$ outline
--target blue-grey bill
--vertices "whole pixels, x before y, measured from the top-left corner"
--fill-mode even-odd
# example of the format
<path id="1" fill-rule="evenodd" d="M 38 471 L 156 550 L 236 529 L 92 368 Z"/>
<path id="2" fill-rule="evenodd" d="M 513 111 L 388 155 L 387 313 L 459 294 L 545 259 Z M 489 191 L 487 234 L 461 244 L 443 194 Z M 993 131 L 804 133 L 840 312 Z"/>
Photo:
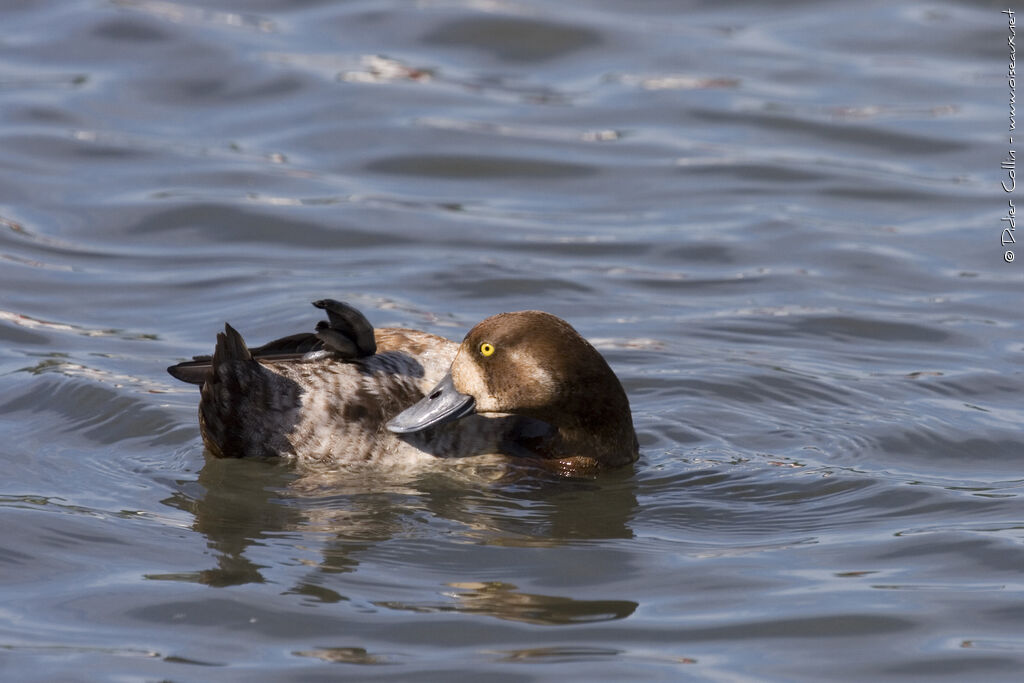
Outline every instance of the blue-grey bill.
<path id="1" fill-rule="evenodd" d="M 421 400 L 400 413 L 387 423 L 386 427 L 389 431 L 400 434 L 417 432 L 467 416 L 475 411 L 475 401 L 473 397 L 459 392 L 455 389 L 450 372 Z"/>

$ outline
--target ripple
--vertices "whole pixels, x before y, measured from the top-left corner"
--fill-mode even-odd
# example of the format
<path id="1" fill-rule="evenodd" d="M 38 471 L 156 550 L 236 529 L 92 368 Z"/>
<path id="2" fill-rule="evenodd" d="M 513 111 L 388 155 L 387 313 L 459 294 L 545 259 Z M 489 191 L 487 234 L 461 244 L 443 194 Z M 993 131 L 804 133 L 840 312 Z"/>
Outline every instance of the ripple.
<path id="1" fill-rule="evenodd" d="M 597 47 L 603 42 L 601 34 L 578 25 L 569 25 L 556 22 L 520 17 L 491 16 L 448 20 L 429 32 L 420 39 L 425 44 L 456 48 L 467 48 L 484 53 L 500 62 L 529 64 L 563 58 L 573 53 Z"/>
<path id="2" fill-rule="evenodd" d="M 14 72 L 0 73 L 0 90 L 5 89 L 22 91 L 26 89 L 79 88 L 89 83 L 89 75 L 81 73 L 50 73 L 35 71 L 30 72 L 18 71 Z"/>
<path id="3" fill-rule="evenodd" d="M 52 333 L 71 333 L 91 337 L 114 337 L 127 340 L 146 341 L 156 340 L 158 336 L 148 333 L 128 333 L 122 330 L 114 329 L 98 329 L 70 323 L 44 320 L 18 313 L 0 310 L 0 321 L 5 321 L 23 328 L 45 330 Z M 46 340 L 50 337 L 33 337 Z M 44 340 L 31 343 L 46 343 Z"/>
<path id="4" fill-rule="evenodd" d="M 964 150 L 967 146 L 965 142 L 933 137 L 918 133 L 885 129 L 875 126 L 853 124 L 848 122 L 841 125 L 799 115 L 797 111 L 782 112 L 770 110 L 731 112 L 726 113 L 697 110 L 690 113 L 696 118 L 705 119 L 711 116 L 737 125 L 770 130 L 779 133 L 792 133 L 798 136 L 827 140 L 830 145 L 841 144 L 857 147 L 872 147 L 914 156 L 948 153 Z"/>
<path id="5" fill-rule="evenodd" d="M 114 19 L 97 24 L 92 29 L 92 33 L 96 36 L 108 40 L 132 43 L 155 43 L 171 39 L 171 34 L 161 29 L 158 25 L 146 23 L 137 18 L 130 20 Z"/>
<path id="6" fill-rule="evenodd" d="M 396 175 L 409 175 L 452 180 L 508 178 L 549 179 L 578 178 L 592 175 L 598 172 L 592 166 L 576 163 L 558 162 L 540 159 L 533 159 L 451 155 L 404 155 L 376 159 L 365 164 L 363 168 L 369 172 Z"/>
<path id="7" fill-rule="evenodd" d="M 943 328 L 933 325 L 859 316 L 818 314 L 810 316 L 790 315 L 766 319 L 713 324 L 706 328 L 714 333 L 729 333 L 733 335 L 765 335 L 775 337 L 800 337 L 823 338 L 843 342 L 857 340 L 891 343 L 911 342 L 919 344 L 947 345 L 959 336 Z"/>
<path id="8" fill-rule="evenodd" d="M 191 24 L 212 26 L 220 28 L 237 29 L 271 33 L 277 31 L 277 25 L 267 18 L 252 14 L 208 10 L 166 0 L 110 0 L 111 3 L 121 8 L 138 12 L 166 21 L 181 24 Z"/>
<path id="9" fill-rule="evenodd" d="M 328 227 L 317 223 L 256 212 L 229 205 L 200 203 L 173 207 L 149 213 L 129 228 L 132 234 L 143 236 L 156 235 L 178 242 L 186 238 L 189 243 L 260 243 L 304 247 L 330 246 L 334 248 L 355 247 L 394 246 L 408 241 L 404 238 L 393 235 L 374 233 L 349 227 Z"/>

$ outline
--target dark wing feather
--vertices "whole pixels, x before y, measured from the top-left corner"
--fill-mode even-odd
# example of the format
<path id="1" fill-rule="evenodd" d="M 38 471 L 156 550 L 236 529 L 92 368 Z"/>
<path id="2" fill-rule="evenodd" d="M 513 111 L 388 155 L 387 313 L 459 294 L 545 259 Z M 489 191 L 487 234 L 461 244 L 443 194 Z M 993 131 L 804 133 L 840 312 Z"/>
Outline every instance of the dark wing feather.
<path id="1" fill-rule="evenodd" d="M 247 350 L 252 358 L 257 360 L 281 362 L 302 360 L 309 352 L 324 351 L 332 353 L 340 360 L 357 358 L 372 355 L 377 351 L 373 328 L 360 311 L 345 303 L 330 299 L 317 300 L 313 305 L 327 312 L 329 320 L 317 323 L 316 332 L 300 333 L 280 338 Z M 167 367 L 167 372 L 180 381 L 201 386 L 209 378 L 213 365 L 212 356 L 196 356 L 191 360 Z"/>

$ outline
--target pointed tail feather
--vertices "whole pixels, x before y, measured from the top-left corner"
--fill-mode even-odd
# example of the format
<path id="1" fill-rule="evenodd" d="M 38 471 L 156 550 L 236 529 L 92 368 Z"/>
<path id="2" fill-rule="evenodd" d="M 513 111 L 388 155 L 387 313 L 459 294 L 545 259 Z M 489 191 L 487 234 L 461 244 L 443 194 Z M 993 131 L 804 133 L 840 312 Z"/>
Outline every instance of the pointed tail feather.
<path id="1" fill-rule="evenodd" d="M 230 324 L 225 323 L 225 329 L 223 333 L 218 333 L 216 346 L 212 360 L 212 365 L 215 369 L 219 364 L 234 360 L 252 360 L 253 358 L 242 337 Z"/>
<path id="2" fill-rule="evenodd" d="M 217 334 L 217 344 L 214 356 L 195 356 L 192 361 L 182 362 L 167 368 L 167 372 L 178 380 L 188 383 L 201 386 L 212 376 L 214 366 L 229 360 L 250 360 L 254 358 L 254 351 L 258 356 L 262 350 L 271 344 L 252 350 L 247 348 L 241 335 L 229 324 L 225 324 L 225 331 Z M 313 338 L 312 334 L 292 335 L 296 338 Z M 288 358 L 296 354 L 290 354 L 280 353 L 281 357 Z M 290 337 L 277 342 L 291 341 Z M 270 358 L 272 353 L 264 354 Z M 269 351 L 277 351 L 276 348 Z"/>

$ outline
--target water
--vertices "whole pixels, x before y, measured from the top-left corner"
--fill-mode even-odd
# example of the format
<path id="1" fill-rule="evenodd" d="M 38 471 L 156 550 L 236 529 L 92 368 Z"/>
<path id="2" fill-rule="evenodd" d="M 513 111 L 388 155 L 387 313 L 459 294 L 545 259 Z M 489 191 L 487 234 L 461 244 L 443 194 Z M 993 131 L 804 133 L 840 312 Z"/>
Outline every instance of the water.
<path id="1" fill-rule="evenodd" d="M 0 12 L 0 601 L 0 670 L 6 680 L 411 680 L 572 678 L 577 680 L 1015 678 L 1024 662 L 1024 552 L 1021 268 L 999 246 L 1008 142 L 1007 17 L 992 3 L 495 2 L 169 2 L 160 0 L 6 2 Z M 164 366 L 211 348 L 215 331 L 228 320 L 253 343 L 311 327 L 319 315 L 307 302 L 329 296 L 354 302 L 378 325 L 406 325 L 456 338 L 494 312 L 539 307 L 566 318 L 601 348 L 629 391 L 643 453 L 636 466 L 588 481 L 490 481 L 448 474 L 315 476 L 267 463 L 206 461 L 196 426 L 197 391 L 166 376 Z"/>

